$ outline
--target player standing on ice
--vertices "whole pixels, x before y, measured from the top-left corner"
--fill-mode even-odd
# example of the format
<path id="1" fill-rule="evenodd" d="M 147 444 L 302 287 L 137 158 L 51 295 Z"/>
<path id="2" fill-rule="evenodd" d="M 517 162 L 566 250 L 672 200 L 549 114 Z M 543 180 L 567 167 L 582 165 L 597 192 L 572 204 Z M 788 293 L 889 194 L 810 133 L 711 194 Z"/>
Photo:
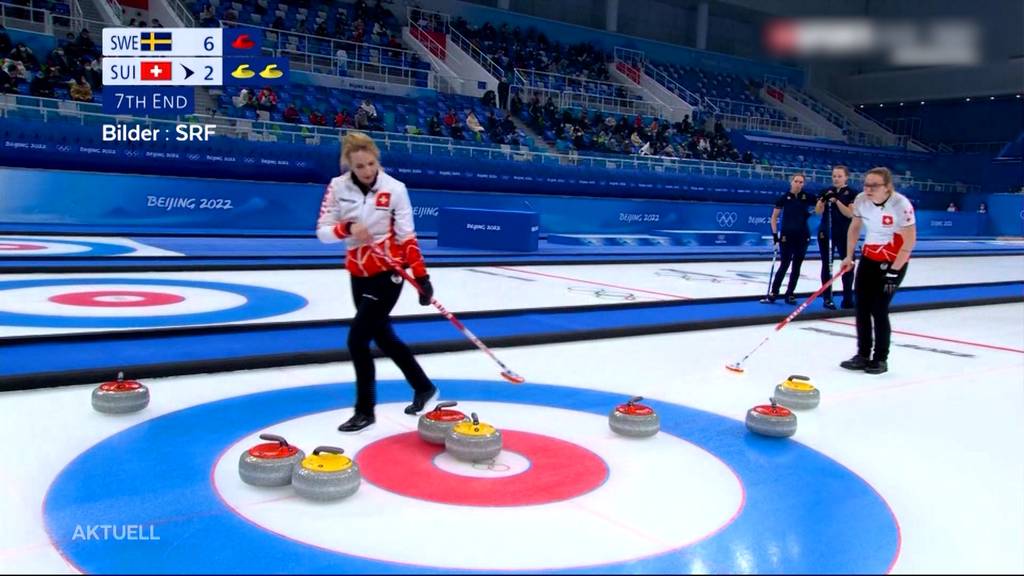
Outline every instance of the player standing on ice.
<path id="1" fill-rule="evenodd" d="M 906 274 L 909 259 L 916 242 L 916 230 L 914 209 L 910 201 L 894 189 L 892 175 L 889 169 L 881 167 L 866 171 L 863 185 L 864 191 L 856 197 L 852 209 L 853 219 L 848 232 L 846 257 L 841 264 L 843 270 L 853 270 L 854 256 L 861 229 L 865 229 L 866 233 L 862 256 L 856 268 L 855 288 L 856 306 L 857 354 L 839 365 L 849 370 L 862 370 L 870 374 L 881 374 L 887 371 L 887 361 L 890 347 L 891 327 L 889 317 L 889 304 Z"/>
<path id="2" fill-rule="evenodd" d="M 805 257 L 810 238 L 808 222 L 811 207 L 815 205 L 815 196 L 802 191 L 805 179 L 803 173 L 795 173 L 790 180 L 790 191 L 778 198 L 771 216 L 771 225 L 773 236 L 773 241 L 781 247 L 781 263 L 772 282 L 770 293 L 760 301 L 764 303 L 774 303 L 779 294 L 782 282 L 791 263 L 792 267 L 787 288 L 785 300 L 787 304 L 796 304 L 795 289 L 799 280 L 802 263 Z M 778 224 L 781 215 L 781 232 Z"/>
<path id="3" fill-rule="evenodd" d="M 387 260 L 374 249 L 381 250 L 393 260 L 410 269 L 421 290 L 418 302 L 425 306 L 431 303 L 433 289 L 415 235 L 411 203 L 405 185 L 384 172 L 380 165 L 380 152 L 373 140 L 364 133 L 351 131 L 342 140 L 341 164 L 343 172 L 348 166 L 351 171 L 332 179 L 327 188 L 317 225 L 317 236 L 324 243 L 345 242 L 347 248 L 346 267 L 351 275 L 351 287 L 356 313 L 351 325 L 347 342 L 356 373 L 357 389 L 354 415 L 337 429 L 344 432 L 357 432 L 375 423 L 376 387 L 375 367 L 370 348 L 371 339 L 398 366 L 414 390 L 413 402 L 404 409 L 407 414 L 417 414 L 439 391 L 426 375 L 407 346 L 395 333 L 389 315 L 399 299 L 404 279 L 392 270 Z"/>
<path id="4" fill-rule="evenodd" d="M 826 189 L 819 197 L 814 211 L 821 216 L 818 232 L 818 247 L 822 259 L 821 272 L 821 280 L 824 285 L 832 276 L 832 249 L 836 251 L 840 258 L 845 257 L 847 250 L 847 234 L 852 215 L 850 209 L 857 193 L 847 185 L 849 171 L 846 166 L 838 165 L 832 168 L 832 186 Z M 852 270 L 842 276 L 843 294 L 842 309 L 854 308 L 853 283 L 854 278 Z M 830 285 L 824 293 L 824 307 L 831 310 L 836 309 L 832 296 L 834 291 Z"/>

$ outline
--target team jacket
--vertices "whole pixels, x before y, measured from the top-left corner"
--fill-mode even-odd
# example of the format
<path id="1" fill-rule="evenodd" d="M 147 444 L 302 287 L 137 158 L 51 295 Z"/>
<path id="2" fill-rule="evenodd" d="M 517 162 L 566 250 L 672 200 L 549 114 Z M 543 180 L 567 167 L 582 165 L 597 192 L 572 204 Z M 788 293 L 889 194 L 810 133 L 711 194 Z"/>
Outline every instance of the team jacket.
<path id="1" fill-rule="evenodd" d="M 893 262 L 904 243 L 904 239 L 898 230 L 915 224 L 915 215 L 913 206 L 907 198 L 898 192 L 893 192 L 889 199 L 880 206 L 874 204 L 864 192 L 857 196 L 852 206 L 853 217 L 861 219 L 865 230 L 865 238 L 862 253 L 866 258 L 880 262 Z"/>
<path id="2" fill-rule="evenodd" d="M 366 226 L 372 235 L 374 244 L 380 248 L 405 267 L 411 267 L 413 276 L 419 278 L 425 276 L 427 272 L 415 234 L 411 204 L 406 187 L 402 182 L 388 175 L 381 168 L 372 189 L 365 195 L 352 181 L 353 176 L 351 172 L 332 179 L 328 185 L 321 205 L 316 234 L 322 243 L 345 242 L 347 248 L 346 267 L 353 276 L 371 276 L 391 270 L 384 258 L 377 256 L 369 245 L 360 244 L 351 234 L 351 226 L 358 222 Z"/>

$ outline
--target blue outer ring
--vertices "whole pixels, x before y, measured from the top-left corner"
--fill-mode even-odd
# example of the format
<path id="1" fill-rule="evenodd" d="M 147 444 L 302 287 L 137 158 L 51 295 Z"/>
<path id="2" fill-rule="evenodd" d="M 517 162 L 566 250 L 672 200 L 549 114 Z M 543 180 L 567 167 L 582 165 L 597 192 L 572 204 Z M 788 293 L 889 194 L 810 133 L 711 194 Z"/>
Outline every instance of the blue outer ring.
<path id="1" fill-rule="evenodd" d="M 333 384 L 270 391 L 203 404 L 154 418 L 111 436 L 78 456 L 61 472 L 50 487 L 43 508 L 46 528 L 56 548 L 82 571 L 108 573 L 450 573 L 454 570 L 373 560 L 330 551 L 280 537 L 241 518 L 223 504 L 211 486 L 211 470 L 224 449 L 242 437 L 282 421 L 319 412 L 347 407 L 353 394 L 353 384 Z M 842 465 L 794 440 L 765 438 L 748 433 L 743 422 L 675 404 L 644 401 L 660 413 L 662 429 L 708 450 L 738 473 L 747 493 L 744 509 L 728 527 L 693 545 L 637 560 L 564 570 L 575 573 L 814 573 L 882 573 L 889 569 L 899 552 L 899 528 L 889 507 L 867 483 Z M 468 401 L 502 401 L 572 409 L 602 415 L 624 400 L 622 394 L 546 385 L 455 380 L 437 382 L 445 397 Z M 150 524 L 159 540 L 139 541 L 74 539 L 76 527 L 94 525 L 142 525 L 146 535 Z M 379 383 L 380 402 L 406 402 L 410 390 L 405 382 L 387 381 Z"/>
<path id="2" fill-rule="evenodd" d="M 132 253 L 138 251 L 134 248 L 115 244 L 83 241 L 77 240 L 55 240 L 48 238 L 44 240 L 33 240 L 21 237 L 16 238 L 12 237 L 0 237 L 0 242 L 32 243 L 33 242 L 42 243 L 49 242 L 90 247 L 89 251 L 66 254 L 43 254 L 32 256 L 36 258 L 57 257 L 74 257 L 119 256 Z M 0 257 L 6 257 L 5 253 L 0 253 Z"/>
<path id="3" fill-rule="evenodd" d="M 69 328 L 142 328 L 172 326 L 197 325 L 250 320 L 285 314 L 306 307 L 307 299 L 293 293 L 269 288 L 247 285 L 213 282 L 161 279 L 112 278 L 75 278 L 71 279 L 47 279 L 0 282 L 0 291 L 24 288 L 58 286 L 73 286 L 87 284 L 133 284 L 155 286 L 202 288 L 235 293 L 246 298 L 246 303 L 228 309 L 207 312 L 164 316 L 82 317 L 23 314 L 0 310 L 0 325 L 38 327 Z"/>

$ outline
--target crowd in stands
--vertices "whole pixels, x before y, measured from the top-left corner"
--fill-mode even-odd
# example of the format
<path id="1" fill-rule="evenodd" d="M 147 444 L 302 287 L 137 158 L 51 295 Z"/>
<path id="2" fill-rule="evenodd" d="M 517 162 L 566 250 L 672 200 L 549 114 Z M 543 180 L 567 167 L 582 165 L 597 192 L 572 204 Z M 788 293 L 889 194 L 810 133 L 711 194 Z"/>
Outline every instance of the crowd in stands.
<path id="1" fill-rule="evenodd" d="M 85 28 L 77 36 L 70 32 L 56 47 L 41 59 L 24 42 L 13 45 L 10 36 L 0 24 L 0 93 L 17 93 L 50 98 L 70 98 L 77 101 L 94 102 L 94 92 L 102 89 L 102 68 L 99 48 Z"/>
<path id="2" fill-rule="evenodd" d="M 536 93 L 525 104 L 517 91 L 511 101 L 511 112 L 517 115 L 540 133 L 560 151 L 609 153 L 751 163 L 754 157 L 749 153 L 740 154 L 733 145 L 723 125 L 718 120 L 710 130 L 693 125 L 688 115 L 681 121 L 672 123 L 663 118 L 606 114 L 599 111 L 564 109 L 560 111 L 550 97 L 542 104 Z"/>
<path id="3" fill-rule="evenodd" d="M 452 27 L 472 42 L 493 59 L 498 66 L 507 71 L 518 68 L 598 81 L 610 81 L 606 63 L 607 55 L 597 47 L 586 43 L 566 45 L 551 40 L 543 33 L 531 27 L 524 31 L 520 27 L 503 24 L 497 27 L 488 22 L 481 26 L 474 26 L 457 17 L 452 23 Z"/>
<path id="4" fill-rule="evenodd" d="M 247 1 L 239 12 L 232 2 L 225 1 L 215 6 L 208 0 L 201 0 L 188 3 L 200 27 L 219 27 L 221 21 L 254 24 L 285 32 L 294 32 L 360 43 L 367 43 L 398 48 L 402 46 L 400 27 L 393 13 L 378 0 L 371 6 L 365 1 L 316 3 L 311 0 L 289 0 L 283 3 L 276 0 L 265 0 Z"/>
<path id="5" fill-rule="evenodd" d="M 518 146 L 527 144 L 526 139 L 516 127 L 510 116 L 494 106 L 493 97 L 476 100 L 466 97 L 449 96 L 436 102 L 412 101 L 394 97 L 387 98 L 391 116 L 403 110 L 408 113 L 401 118 L 388 119 L 380 113 L 371 96 L 340 90 L 320 88 L 306 94 L 290 94 L 287 88 L 280 88 L 276 92 L 270 85 L 259 89 L 242 88 L 237 95 L 229 96 L 230 108 L 223 111 L 229 116 L 247 115 L 253 118 L 263 111 L 267 120 L 300 125 L 379 131 L 409 132 L 416 134 L 451 138 L 457 142 L 499 144 Z M 422 106 L 412 110 L 413 105 Z"/>

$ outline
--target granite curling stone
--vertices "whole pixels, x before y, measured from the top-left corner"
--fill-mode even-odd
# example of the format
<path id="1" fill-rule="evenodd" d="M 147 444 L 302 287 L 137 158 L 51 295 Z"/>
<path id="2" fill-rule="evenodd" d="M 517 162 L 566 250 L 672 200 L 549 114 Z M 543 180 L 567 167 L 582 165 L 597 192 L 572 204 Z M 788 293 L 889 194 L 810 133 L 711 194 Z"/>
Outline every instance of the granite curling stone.
<path id="1" fill-rule="evenodd" d="M 445 450 L 458 460 L 470 462 L 492 460 L 498 456 L 502 448 L 502 437 L 501 432 L 491 425 L 479 421 L 477 414 L 472 412 L 471 419 L 457 423 L 448 433 L 445 438 Z"/>
<path id="2" fill-rule="evenodd" d="M 660 429 L 660 418 L 651 407 L 638 403 L 644 398 L 636 395 L 625 404 L 620 405 L 611 411 L 609 418 L 609 425 L 612 431 L 618 434 L 629 437 L 645 437 L 652 436 L 658 433 Z"/>
<path id="3" fill-rule="evenodd" d="M 319 501 L 330 501 L 349 497 L 357 491 L 361 482 L 361 475 L 358 465 L 351 459 L 343 455 L 344 449 L 328 446 L 319 446 L 308 456 L 297 463 L 293 469 L 291 482 L 297 494 L 307 499 Z"/>
<path id="4" fill-rule="evenodd" d="M 439 445 L 445 445 L 445 438 L 454 426 L 460 422 L 468 420 L 465 414 L 460 411 L 450 409 L 458 404 L 454 401 L 439 402 L 434 409 L 420 416 L 418 423 L 418 433 L 421 439 L 429 443 Z"/>
<path id="5" fill-rule="evenodd" d="M 305 457 L 304 452 L 296 447 L 289 444 L 283 437 L 270 434 L 261 434 L 259 438 L 268 442 L 258 444 L 240 454 L 238 469 L 242 481 L 253 486 L 270 487 L 290 485 L 294 466 Z"/>
<path id="6" fill-rule="evenodd" d="M 120 414 L 140 411 L 148 406 L 150 399 L 150 393 L 148 387 L 134 380 L 124 380 L 124 372 L 119 372 L 117 380 L 104 383 L 93 390 L 91 400 L 93 408 L 99 412 L 111 414 Z"/>
<path id="7" fill-rule="evenodd" d="M 820 402 L 820 391 L 810 383 L 807 376 L 791 375 L 787 380 L 775 387 L 774 398 L 777 403 L 792 410 L 808 410 L 817 407 Z"/>
<path id="8" fill-rule="evenodd" d="M 772 397 L 770 405 L 761 405 L 751 408 L 748 412 L 746 418 L 746 426 L 751 432 L 761 435 L 773 437 L 790 437 L 797 431 L 797 419 L 795 414 L 787 408 L 780 405 Z"/>

